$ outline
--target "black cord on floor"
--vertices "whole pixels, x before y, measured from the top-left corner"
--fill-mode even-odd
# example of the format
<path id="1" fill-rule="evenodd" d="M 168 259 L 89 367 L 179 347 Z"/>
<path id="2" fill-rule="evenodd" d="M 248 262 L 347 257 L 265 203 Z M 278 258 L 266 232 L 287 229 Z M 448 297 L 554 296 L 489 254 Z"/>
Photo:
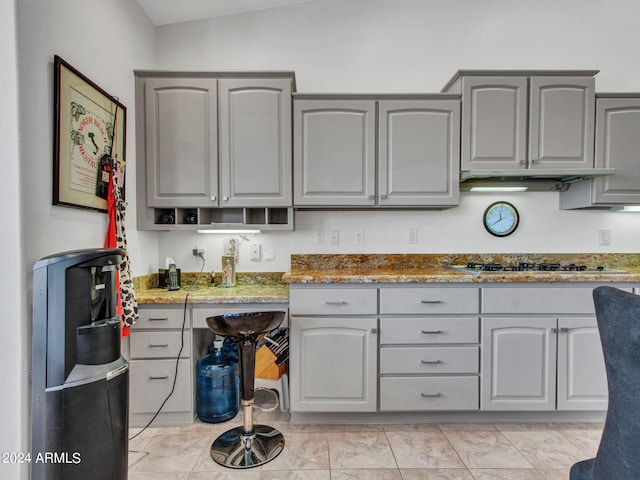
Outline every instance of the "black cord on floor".
<path id="1" fill-rule="evenodd" d="M 187 293 L 184 300 L 183 311 L 183 321 L 181 331 L 181 345 L 177 357 L 173 382 L 171 390 L 153 416 L 145 426 L 137 433 L 128 439 L 130 441 L 137 437 L 147 429 L 158 416 L 162 409 L 174 392 L 177 380 L 180 357 L 184 347 L 184 335 L 186 322 L 188 299 L 190 293 L 193 288 L 198 282 L 204 270 L 205 263 L 205 259 L 201 259 L 203 260 L 201 269 L 193 283 L 193 284 L 187 287 Z"/>

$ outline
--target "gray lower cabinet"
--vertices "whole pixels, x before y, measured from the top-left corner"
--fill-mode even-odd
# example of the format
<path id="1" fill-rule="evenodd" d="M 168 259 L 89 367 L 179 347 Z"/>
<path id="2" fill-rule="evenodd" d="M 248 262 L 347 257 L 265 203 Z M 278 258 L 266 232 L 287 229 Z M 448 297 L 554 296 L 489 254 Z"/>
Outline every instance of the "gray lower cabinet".
<path id="1" fill-rule="evenodd" d="M 442 287 L 426 286 L 380 285 L 380 411 L 436 411 L 477 410 L 479 406 L 479 342 L 478 289 L 452 286 Z"/>
<path id="2" fill-rule="evenodd" d="M 428 98 L 404 98 L 333 95 L 297 95 L 294 100 L 294 204 L 301 207 L 308 206 L 425 206 L 450 207 L 458 204 L 460 102 L 458 96 L 432 96 Z"/>
<path id="3" fill-rule="evenodd" d="M 562 410 L 605 410 L 607 405 L 607 390 L 606 375 L 593 306 L 592 293 L 594 286 L 561 287 L 561 286 L 481 288 L 482 306 L 481 320 L 482 330 L 482 365 L 481 410 L 537 411 Z"/>
<path id="4" fill-rule="evenodd" d="M 595 168 L 614 168 L 616 173 L 574 184 L 566 191 L 560 193 L 560 207 L 564 209 L 585 208 L 600 208 L 612 206 L 635 205 L 640 204 L 640 159 L 638 155 L 640 148 L 640 94 L 596 94 Z"/>
<path id="5" fill-rule="evenodd" d="M 192 423 L 194 415 L 194 393 L 195 383 L 193 379 L 191 321 L 191 311 L 187 309 L 185 318 L 185 310 L 180 306 L 149 307 L 141 305 L 139 311 L 139 321 L 131 328 L 129 342 L 130 376 L 129 399 L 130 425 L 137 427 L 145 426 L 162 406 L 162 409 L 155 422 L 160 425 L 175 425 Z M 171 392 L 169 399 L 162 405 Z M 183 332 L 183 321 L 186 327 Z"/>
<path id="6" fill-rule="evenodd" d="M 371 412 L 377 410 L 377 322 L 377 290 L 375 286 L 365 286 L 331 287 L 290 285 L 290 307 L 291 311 L 290 330 L 290 403 L 292 412 Z"/>
<path id="7" fill-rule="evenodd" d="M 593 150 L 595 75 L 598 71 L 510 71 L 459 71 L 442 91 L 462 93 L 462 153 L 461 170 L 504 169 L 540 169 L 593 168 Z"/>

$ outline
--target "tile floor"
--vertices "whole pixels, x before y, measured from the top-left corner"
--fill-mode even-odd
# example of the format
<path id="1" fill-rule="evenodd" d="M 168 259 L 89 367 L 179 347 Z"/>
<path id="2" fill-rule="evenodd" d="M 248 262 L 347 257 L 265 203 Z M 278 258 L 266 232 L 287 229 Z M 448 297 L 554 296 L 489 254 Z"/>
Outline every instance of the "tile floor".
<path id="1" fill-rule="evenodd" d="M 277 412 L 256 415 L 255 422 L 276 426 L 285 436 L 285 449 L 277 458 L 261 467 L 244 470 L 231 470 L 217 465 L 209 456 L 210 445 L 218 434 L 241 423 L 241 414 L 231 421 L 220 424 L 195 423 L 185 427 L 150 427 L 129 443 L 129 480 L 424 480 L 568 480 L 570 467 L 575 461 L 595 456 L 603 425 L 596 423 L 465 424 L 355 425 L 290 425 L 288 415 Z M 131 436 L 141 430 L 132 428 Z"/>

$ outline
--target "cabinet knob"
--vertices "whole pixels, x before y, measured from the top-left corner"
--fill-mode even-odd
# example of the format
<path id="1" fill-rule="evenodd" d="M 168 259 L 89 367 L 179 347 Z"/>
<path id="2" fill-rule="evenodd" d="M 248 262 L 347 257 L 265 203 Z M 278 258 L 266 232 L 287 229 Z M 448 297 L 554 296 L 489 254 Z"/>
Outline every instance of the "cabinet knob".
<path id="1" fill-rule="evenodd" d="M 527 163 L 527 161 L 523 159 L 524 160 L 520 160 L 519 163 L 522 165 L 526 165 Z"/>
<path id="2" fill-rule="evenodd" d="M 372 334 L 377 334 L 377 330 L 376 328 L 372 328 L 371 331 Z"/>
<path id="3" fill-rule="evenodd" d="M 227 201 L 229 200 L 229 196 L 223 196 L 223 201 Z"/>
<path id="4" fill-rule="evenodd" d="M 385 200 L 389 197 L 385 194 L 383 194 L 379 197 L 383 200 Z"/>
<path id="5" fill-rule="evenodd" d="M 210 197 L 211 201 L 215 201 L 217 200 L 217 196 L 212 196 Z"/>
<path id="6" fill-rule="evenodd" d="M 536 164 L 540 161 L 537 159 L 531 159 L 531 163 L 534 164 Z"/>
<path id="7" fill-rule="evenodd" d="M 368 198 L 370 200 L 375 200 L 375 196 L 373 195 L 369 195 Z"/>

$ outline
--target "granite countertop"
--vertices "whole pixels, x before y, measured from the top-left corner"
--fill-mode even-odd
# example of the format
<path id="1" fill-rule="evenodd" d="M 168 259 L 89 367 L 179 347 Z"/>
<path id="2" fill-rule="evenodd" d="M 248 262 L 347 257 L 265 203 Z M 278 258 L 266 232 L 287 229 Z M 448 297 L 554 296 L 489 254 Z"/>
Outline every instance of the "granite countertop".
<path id="1" fill-rule="evenodd" d="M 290 284 L 321 283 L 435 283 L 471 282 L 480 283 L 535 282 L 640 282 L 640 254 L 380 254 L 332 255 L 291 255 L 291 270 L 284 275 L 283 281 Z M 538 263 L 546 262 L 583 264 L 593 266 L 603 266 L 608 269 L 622 270 L 626 273 L 524 272 L 472 274 L 452 270 L 447 265 L 465 265 L 469 261 L 480 261 L 486 263 L 514 264 L 524 259 Z"/>
<path id="2" fill-rule="evenodd" d="M 188 304 L 240 304 L 263 303 L 288 303 L 289 299 L 288 290 L 288 285 L 282 282 L 283 272 L 249 273 L 238 273 L 237 283 L 235 287 L 222 288 L 211 284 L 211 275 L 199 275 L 193 272 L 182 272 L 181 277 L 181 290 L 170 291 L 166 288 L 159 288 L 157 274 L 153 274 L 134 278 L 134 286 L 138 304 L 177 304 L 184 303 L 186 298 Z"/>

